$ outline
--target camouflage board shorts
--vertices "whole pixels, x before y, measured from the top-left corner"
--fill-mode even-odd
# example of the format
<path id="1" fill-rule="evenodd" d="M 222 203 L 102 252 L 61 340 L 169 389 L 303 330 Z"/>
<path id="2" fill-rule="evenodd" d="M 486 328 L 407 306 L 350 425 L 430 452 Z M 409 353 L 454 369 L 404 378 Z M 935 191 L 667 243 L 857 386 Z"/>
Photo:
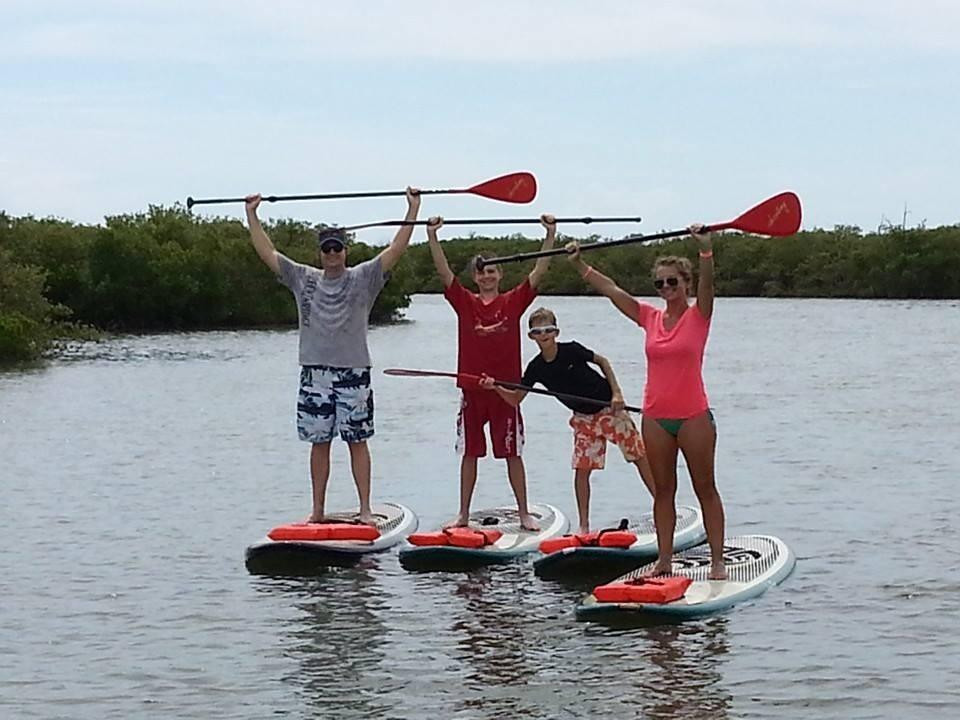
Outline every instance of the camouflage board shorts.
<path id="1" fill-rule="evenodd" d="M 369 367 L 347 368 L 323 366 L 302 366 L 300 377 L 300 386 L 297 407 L 297 428 L 300 439 L 312 443 L 329 443 L 338 433 L 343 441 L 350 443 L 363 441 L 374 435 L 374 404 Z"/>

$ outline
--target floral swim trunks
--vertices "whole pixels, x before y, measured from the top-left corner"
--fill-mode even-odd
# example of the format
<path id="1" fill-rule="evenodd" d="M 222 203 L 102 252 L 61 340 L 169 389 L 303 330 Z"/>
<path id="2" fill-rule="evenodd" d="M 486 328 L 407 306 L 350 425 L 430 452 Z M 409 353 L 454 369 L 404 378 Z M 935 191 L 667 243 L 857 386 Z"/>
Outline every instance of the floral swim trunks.
<path id="1" fill-rule="evenodd" d="M 645 456 L 645 451 L 640 434 L 628 412 L 622 411 L 615 413 L 608 408 L 593 414 L 574 413 L 569 422 L 574 431 L 574 445 L 572 463 L 573 469 L 603 469 L 605 465 L 606 446 L 608 442 L 616 444 L 627 462 L 634 462 Z"/>

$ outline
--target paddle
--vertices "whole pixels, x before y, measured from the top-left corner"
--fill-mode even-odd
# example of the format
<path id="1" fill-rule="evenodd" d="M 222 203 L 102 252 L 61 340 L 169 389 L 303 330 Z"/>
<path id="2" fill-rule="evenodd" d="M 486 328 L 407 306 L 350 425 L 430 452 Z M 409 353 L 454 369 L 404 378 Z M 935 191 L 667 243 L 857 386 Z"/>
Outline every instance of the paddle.
<path id="1" fill-rule="evenodd" d="M 538 218 L 481 218 L 477 219 L 444 219 L 443 225 L 488 225 L 521 224 L 538 224 L 542 221 Z M 559 217 L 555 219 L 555 223 L 578 223 L 582 224 L 601 223 L 624 223 L 641 222 L 642 218 L 638 216 L 628 217 L 587 217 Z M 344 227 L 343 230 L 350 231 L 374 227 L 395 226 L 425 226 L 429 224 L 428 220 L 407 221 L 403 220 L 391 220 Z"/>
<path id="2" fill-rule="evenodd" d="M 421 190 L 419 194 L 449 194 L 468 193 L 499 201 L 524 204 L 532 201 L 536 197 L 537 186 L 535 177 L 530 172 L 517 172 L 491 179 L 466 188 Z M 370 192 L 336 193 L 296 195 L 265 196 L 261 199 L 270 202 L 304 200 L 403 196 L 407 191 L 376 191 Z M 188 209 L 200 204 L 214 204 L 238 202 L 244 202 L 246 198 L 218 198 L 196 199 L 188 197 L 186 202 Z"/>
<path id="3" fill-rule="evenodd" d="M 760 203 L 729 222 L 712 224 L 704 227 L 704 232 L 732 229 L 755 234 L 771 236 L 785 236 L 793 234 L 799 229 L 801 218 L 801 207 L 799 198 L 793 192 L 783 192 Z M 690 234 L 688 228 L 649 235 L 632 235 L 619 240 L 594 243 L 580 246 L 580 251 L 597 250 L 632 243 L 641 243 Z M 491 265 L 570 253 L 566 248 L 557 248 L 551 250 L 522 253 L 503 257 L 478 260 L 478 269 Z"/>
<path id="4" fill-rule="evenodd" d="M 556 392 L 544 389 L 530 387 L 520 384 L 503 381 L 495 380 L 494 384 L 507 389 L 518 390 L 555 397 L 559 399 L 594 404 L 600 407 L 607 407 L 610 402 L 564 393 Z M 419 370 L 396 368 L 389 368 L 382 370 L 385 375 L 416 377 L 447 377 L 468 380 L 472 382 L 479 382 L 481 378 L 475 375 L 463 373 L 455 373 L 439 371 Z M 624 409 L 634 412 L 642 412 L 641 408 L 627 405 Z"/>

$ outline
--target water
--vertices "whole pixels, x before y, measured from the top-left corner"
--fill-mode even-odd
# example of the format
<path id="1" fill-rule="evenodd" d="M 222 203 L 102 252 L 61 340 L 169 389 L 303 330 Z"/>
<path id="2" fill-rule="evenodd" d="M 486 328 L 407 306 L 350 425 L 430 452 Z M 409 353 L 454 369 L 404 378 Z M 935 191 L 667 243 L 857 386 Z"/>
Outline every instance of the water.
<path id="1" fill-rule="evenodd" d="M 131 336 L 77 349 L 73 356 L 40 369 L 0 374 L 0 525 L 5 543 L 0 559 L 0 718 L 581 718 L 859 718 L 950 717 L 960 712 L 960 563 L 957 483 L 960 478 L 960 303 L 719 299 L 708 352 L 706 380 L 719 425 L 718 475 L 731 533 L 763 532 L 781 536 L 800 557 L 795 575 L 757 601 L 721 616 L 677 626 L 613 629 L 576 622 L 572 613 L 581 591 L 537 580 L 529 562 L 467 574 L 407 574 L 393 551 L 351 568 L 304 580 L 255 578 L 244 572 L 242 551 L 271 525 L 305 516 L 308 506 L 307 447 L 295 438 L 296 336 L 286 331 Z M 457 396 L 450 380 L 384 377 L 376 374 L 378 433 L 373 443 L 375 497 L 405 502 L 430 526 L 446 518 L 456 507 L 458 461 L 452 450 Z M 641 333 L 601 298 L 545 298 L 558 315 L 564 333 L 611 358 L 629 401 L 640 402 L 644 370 Z M 404 323 L 372 331 L 372 352 L 378 367 L 454 368 L 454 316 L 440 297 L 417 296 Z M 524 404 L 530 496 L 574 512 L 566 410 L 550 399 L 531 395 Z M 611 448 L 607 470 L 595 475 L 593 518 L 600 524 L 649 507 L 634 472 Z M 502 465 L 482 462 L 475 507 L 511 501 Z M 354 499 L 344 446 L 336 445 L 329 507 L 351 505 Z M 693 502 L 688 482 L 681 481 L 680 502 Z"/>

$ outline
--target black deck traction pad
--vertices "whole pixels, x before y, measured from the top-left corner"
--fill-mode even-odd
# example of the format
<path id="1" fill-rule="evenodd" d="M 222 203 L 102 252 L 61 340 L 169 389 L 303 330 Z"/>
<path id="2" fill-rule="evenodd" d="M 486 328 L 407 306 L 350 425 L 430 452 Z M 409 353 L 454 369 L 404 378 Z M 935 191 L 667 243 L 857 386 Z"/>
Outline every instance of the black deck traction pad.
<path id="1" fill-rule="evenodd" d="M 728 539 L 722 550 L 728 576 L 728 581 L 744 583 L 752 582 L 766 573 L 777 561 L 780 555 L 780 547 L 765 537 L 734 537 Z M 673 557 L 673 571 L 671 575 L 687 577 L 694 581 L 707 581 L 710 569 L 711 559 L 710 548 L 706 545 L 700 545 L 677 554 Z M 651 562 L 632 571 L 623 577 L 622 580 L 634 579 L 654 568 L 655 562 Z"/>

